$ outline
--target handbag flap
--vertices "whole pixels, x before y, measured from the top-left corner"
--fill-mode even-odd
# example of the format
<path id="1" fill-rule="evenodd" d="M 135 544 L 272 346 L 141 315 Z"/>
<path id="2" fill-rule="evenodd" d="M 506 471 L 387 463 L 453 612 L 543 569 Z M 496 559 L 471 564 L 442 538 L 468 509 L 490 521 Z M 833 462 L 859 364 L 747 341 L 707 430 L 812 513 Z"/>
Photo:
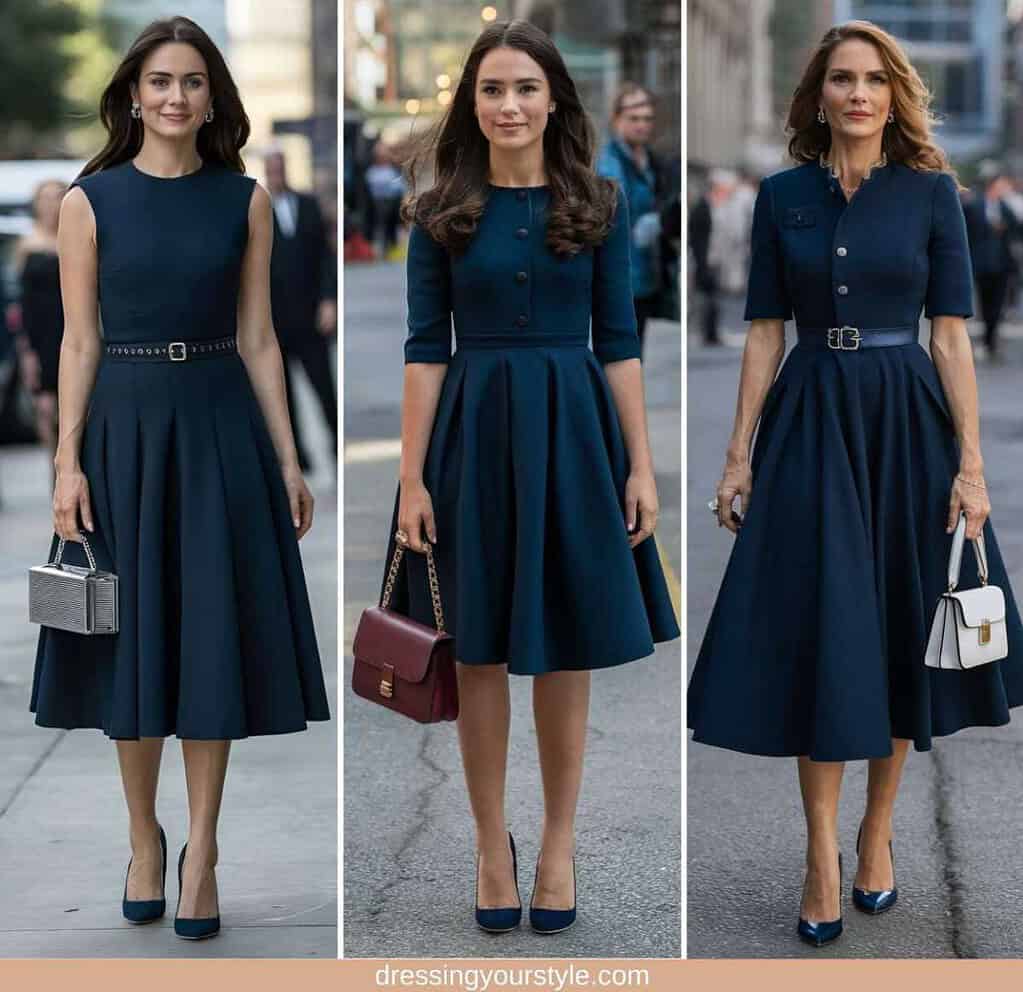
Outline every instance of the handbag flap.
<path id="1" fill-rule="evenodd" d="M 945 594 L 959 603 L 964 624 L 968 627 L 975 628 L 986 622 L 1002 622 L 1005 618 L 1005 598 L 1001 588 L 993 585 L 988 585 Z"/>
<path id="2" fill-rule="evenodd" d="M 363 610 L 353 644 L 353 654 L 356 660 L 380 669 L 391 666 L 398 677 L 407 682 L 419 683 L 426 677 L 432 656 L 438 648 L 454 642 L 452 636 L 388 609 L 377 606 Z"/>

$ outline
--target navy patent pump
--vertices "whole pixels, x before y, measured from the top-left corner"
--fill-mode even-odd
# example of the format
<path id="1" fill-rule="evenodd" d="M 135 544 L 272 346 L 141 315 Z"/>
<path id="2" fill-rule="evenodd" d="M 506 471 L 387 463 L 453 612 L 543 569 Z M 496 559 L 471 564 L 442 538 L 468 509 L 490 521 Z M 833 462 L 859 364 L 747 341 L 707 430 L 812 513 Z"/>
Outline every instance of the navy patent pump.
<path id="1" fill-rule="evenodd" d="M 576 869 L 574 856 L 572 861 L 573 871 L 573 906 L 569 909 L 551 909 L 534 907 L 533 903 L 536 887 L 536 878 L 542 853 L 538 856 L 532 896 L 529 910 L 530 924 L 534 931 L 541 934 L 551 934 L 558 933 L 567 929 L 576 922 Z"/>
<path id="2" fill-rule="evenodd" d="M 213 917 L 199 918 L 181 918 L 176 911 L 174 923 L 175 934 L 180 938 L 192 940 L 198 940 L 214 936 L 220 931 L 220 919 L 219 914 Z M 183 864 L 187 847 L 187 844 L 182 847 L 178 863 L 178 880 L 179 884 L 178 909 L 180 905 Z"/>
<path id="3" fill-rule="evenodd" d="M 837 920 L 813 923 L 807 921 L 803 917 L 799 917 L 797 931 L 800 938 L 810 944 L 819 947 L 836 939 L 843 932 L 843 922 L 841 914 Z M 839 892 L 839 903 L 841 907 L 841 891 L 842 857 L 840 852 L 838 857 L 839 865 L 840 883 Z"/>
<path id="4" fill-rule="evenodd" d="M 878 915 L 887 911 L 895 905 L 898 897 L 898 890 L 894 883 L 894 856 L 891 839 L 889 842 L 889 850 L 892 863 L 893 879 L 892 889 L 878 890 L 865 890 L 854 886 L 852 890 L 853 902 L 857 909 L 870 915 Z M 862 823 L 857 836 L 856 849 L 858 855 L 862 831 Z"/>
<path id="5" fill-rule="evenodd" d="M 517 907 L 483 908 L 479 907 L 478 890 L 479 866 L 479 855 L 476 859 L 475 910 L 475 917 L 477 925 L 485 931 L 492 933 L 503 933 L 514 929 L 520 925 L 522 912 L 521 898 Z M 513 862 L 513 874 L 515 879 L 516 891 L 518 895 L 517 870 L 517 855 L 513 835 L 509 832 L 508 836 Z"/>
<path id="6" fill-rule="evenodd" d="M 122 899 L 122 913 L 125 919 L 134 924 L 144 924 L 153 922 L 164 915 L 166 907 L 166 898 L 151 900 L 128 900 L 127 895 L 127 883 L 132 862 L 130 858 L 126 874 L 124 892 Z M 165 888 L 167 860 L 167 847 L 165 834 L 162 825 L 159 830 L 162 855 L 162 888 Z"/>

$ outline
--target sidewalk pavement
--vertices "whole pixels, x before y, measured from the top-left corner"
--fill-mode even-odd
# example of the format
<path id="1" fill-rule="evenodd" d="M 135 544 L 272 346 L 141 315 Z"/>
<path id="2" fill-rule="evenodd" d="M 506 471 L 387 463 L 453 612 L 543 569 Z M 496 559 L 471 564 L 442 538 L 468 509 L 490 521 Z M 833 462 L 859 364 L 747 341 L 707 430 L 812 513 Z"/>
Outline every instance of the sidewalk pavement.
<path id="1" fill-rule="evenodd" d="M 678 641 L 661 645 L 650 659 L 593 674 L 585 770 L 578 819 L 578 924 L 562 935 L 546 939 L 531 932 L 527 920 L 519 930 L 496 938 L 477 929 L 473 919 L 474 839 L 454 725 L 421 727 L 357 698 L 349 691 L 351 638 L 362 609 L 378 597 L 395 490 L 405 317 L 401 266 L 382 264 L 346 268 L 345 664 L 344 883 L 344 953 L 346 957 L 449 956 L 488 957 L 671 957 L 680 955 L 680 717 L 681 670 Z M 649 419 L 661 508 L 658 536 L 677 601 L 680 568 L 680 332 L 678 324 L 652 322 L 648 334 L 645 368 Z M 530 678 L 512 678 L 512 722 L 507 793 L 509 821 L 519 852 L 519 887 L 524 906 L 530 899 L 542 814 L 542 797 L 530 703 Z"/>
<path id="2" fill-rule="evenodd" d="M 0 957 L 165 957 L 170 958 L 335 957 L 337 940 L 336 860 L 336 722 L 313 723 L 305 733 L 240 741 L 233 745 L 219 834 L 220 858 L 217 873 L 223 929 L 215 939 L 199 942 L 176 939 L 173 933 L 177 854 L 186 837 L 187 815 L 181 749 L 173 737 L 165 745 L 158 810 L 168 838 L 167 916 L 156 924 L 137 928 L 121 918 L 120 905 L 128 857 L 127 821 L 113 743 L 97 730 L 57 731 L 36 727 L 28 708 L 38 627 L 27 624 L 27 569 L 47 554 L 51 529 L 47 456 L 39 449 L 0 449 L 0 879 Z M 301 545 L 332 712 L 336 719 L 336 489 L 329 479 L 334 465 L 324 457 L 325 435 L 318 423 L 307 432 L 322 465 L 314 526 Z M 299 388 L 301 409 L 310 410 L 311 391 L 303 380 Z"/>

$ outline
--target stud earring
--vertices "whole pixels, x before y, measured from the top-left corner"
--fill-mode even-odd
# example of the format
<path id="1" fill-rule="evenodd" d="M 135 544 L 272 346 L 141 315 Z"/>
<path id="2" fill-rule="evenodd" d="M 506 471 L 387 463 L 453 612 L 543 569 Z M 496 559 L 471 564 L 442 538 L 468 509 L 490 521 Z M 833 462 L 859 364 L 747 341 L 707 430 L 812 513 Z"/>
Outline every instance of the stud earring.
<path id="1" fill-rule="evenodd" d="M 553 113 L 555 110 L 555 104 L 552 103 L 549 107 L 549 113 Z"/>
<path id="2" fill-rule="evenodd" d="M 141 119 L 141 108 L 139 104 L 133 103 L 131 107 L 130 114 L 133 119 Z"/>
<path id="3" fill-rule="evenodd" d="M 204 119 L 206 123 L 212 122 L 214 118 L 214 112 L 212 106 L 211 106 L 204 115 Z"/>
<path id="4" fill-rule="evenodd" d="M 895 123 L 895 117 L 893 111 L 889 110 L 887 118 L 888 124 Z"/>
<path id="5" fill-rule="evenodd" d="M 826 117 L 822 107 L 818 109 L 817 117 L 817 121 L 821 124 L 826 124 Z"/>

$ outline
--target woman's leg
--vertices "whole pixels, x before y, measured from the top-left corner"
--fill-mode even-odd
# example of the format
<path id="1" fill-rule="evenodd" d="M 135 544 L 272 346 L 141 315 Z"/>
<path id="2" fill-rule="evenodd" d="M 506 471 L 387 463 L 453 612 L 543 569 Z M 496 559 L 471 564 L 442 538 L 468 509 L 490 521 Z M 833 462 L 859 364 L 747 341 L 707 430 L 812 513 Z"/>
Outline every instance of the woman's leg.
<path id="1" fill-rule="evenodd" d="M 477 849 L 480 858 L 478 900 L 481 909 L 518 906 L 504 805 L 510 713 L 510 699 L 507 668 L 505 664 L 467 665 L 458 663 L 459 714 L 457 725 L 463 765 L 471 808 L 475 820 Z"/>
<path id="2" fill-rule="evenodd" d="M 533 705 L 544 794 L 544 821 L 541 842 L 542 858 L 539 865 L 533 902 L 537 908 L 568 909 L 574 907 L 573 858 L 575 847 L 575 816 L 582 775 L 591 674 L 587 671 L 559 671 L 536 676 L 533 685 Z"/>
<path id="3" fill-rule="evenodd" d="M 184 861 L 179 914 L 182 918 L 206 918 L 218 915 L 217 887 L 214 869 L 218 859 L 217 829 L 230 748 L 230 740 L 183 740 L 182 745 L 189 805 L 189 827 L 186 856 Z"/>
<path id="4" fill-rule="evenodd" d="M 127 900 L 154 900 L 162 898 L 162 851 L 156 814 L 156 800 L 163 742 L 163 738 L 144 738 L 136 741 L 119 740 L 116 746 L 123 788 L 129 815 L 129 835 L 131 850 L 131 865 L 127 880 Z"/>
<path id="5" fill-rule="evenodd" d="M 833 921 L 841 916 L 837 826 L 839 801 L 844 762 L 816 762 L 804 756 L 798 759 L 799 778 L 807 827 L 806 874 L 800 911 L 802 917 L 812 923 Z"/>
<path id="6" fill-rule="evenodd" d="M 892 818 L 902 771 L 908 752 L 909 740 L 892 739 L 893 753 L 891 757 L 870 760 L 868 766 L 867 804 L 862 823 L 862 832 L 855 886 L 870 891 L 878 891 L 893 888 L 894 874 L 888 845 L 892 835 Z"/>

